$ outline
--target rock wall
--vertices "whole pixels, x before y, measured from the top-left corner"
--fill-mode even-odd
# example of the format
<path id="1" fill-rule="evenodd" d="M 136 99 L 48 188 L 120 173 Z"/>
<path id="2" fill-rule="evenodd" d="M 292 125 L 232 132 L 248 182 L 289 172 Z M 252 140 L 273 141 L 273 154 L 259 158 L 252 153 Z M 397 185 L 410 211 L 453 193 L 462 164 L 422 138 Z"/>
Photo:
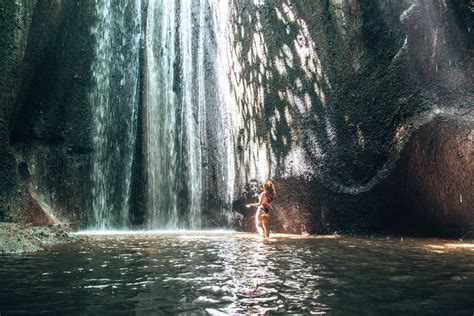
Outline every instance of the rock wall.
<path id="1" fill-rule="evenodd" d="M 289 1 L 233 0 L 229 38 L 230 121 L 233 131 L 235 170 L 234 205 L 236 227 L 253 230 L 253 210 L 244 209 L 244 203 L 255 199 L 261 181 L 267 177 L 274 178 L 279 193 L 271 223 L 273 229 L 292 232 L 375 231 L 402 231 L 436 235 L 471 236 L 474 220 L 472 212 L 473 156 L 473 20 L 473 5 L 463 0 L 373 0 L 335 0 Z M 95 19 L 94 1 L 17 0 L 0 3 L 0 219 L 42 225 L 61 220 L 78 228 L 84 221 L 85 212 L 91 208 L 92 110 L 88 97 L 93 83 L 91 69 L 94 41 L 89 30 Z M 131 200 L 132 224 L 143 223 L 146 184 L 141 144 L 143 135 L 138 133 Z M 219 208 L 222 203 L 222 187 L 211 183 L 213 178 L 221 176 L 224 172 L 211 166 L 207 175 L 209 208 Z M 213 120 L 223 109 L 216 106 L 209 115 L 210 144 L 221 141 Z M 204 214 L 209 225 L 222 225 L 228 218 L 207 209 Z M 219 157 L 210 145 L 206 158 L 212 161 Z M 137 119 L 141 122 L 143 113 L 140 107 Z"/>
<path id="2" fill-rule="evenodd" d="M 0 193 L 0 217 L 4 218 L 6 211 L 6 205 L 8 198 L 15 193 L 16 180 L 15 165 L 13 156 L 11 151 L 9 138 L 10 134 L 9 129 L 9 122 L 15 99 L 19 85 L 16 75 L 18 71 L 18 67 L 23 61 L 25 52 L 27 33 L 35 3 L 33 2 L 31 6 L 27 6 L 28 2 L 20 2 L 16 1 L 7 3 L 1 5 L 0 10 L 0 73 Z"/>
<path id="3" fill-rule="evenodd" d="M 235 202 L 236 208 L 249 219 L 251 212 L 242 208 L 250 181 L 273 177 L 281 194 L 275 203 L 277 208 L 273 223 L 274 227 L 286 227 L 290 231 L 301 231 L 302 227 L 315 231 L 333 230 L 356 231 L 410 228 L 415 233 L 420 222 L 426 223 L 423 232 L 439 234 L 447 230 L 457 235 L 468 218 L 471 224 L 474 217 L 458 207 L 459 201 L 438 193 L 449 189 L 446 185 L 428 186 L 429 179 L 437 178 L 441 181 L 452 181 L 451 187 L 466 193 L 466 186 L 472 179 L 472 163 L 446 164 L 440 173 L 437 163 L 419 163 L 420 152 L 430 151 L 433 160 L 439 161 L 451 155 L 445 137 L 456 139 L 464 137 L 472 123 L 473 97 L 472 60 L 472 5 L 459 1 L 394 1 L 323 0 L 313 1 L 235 1 L 232 38 L 234 63 L 231 72 L 237 120 L 235 133 L 237 153 L 237 191 L 245 194 Z M 423 192 L 424 197 L 415 202 L 406 198 L 399 204 L 400 195 L 409 194 L 398 187 L 409 183 L 411 192 Z M 444 126 L 452 132 L 444 133 L 437 130 L 438 124 L 428 123 L 437 117 L 451 118 Z M 398 184 L 385 179 L 397 168 L 408 179 Z M 409 217 L 393 222 L 390 210 L 409 215 L 412 209 L 418 220 Z M 404 146 L 413 134 L 417 145 Z M 456 180 L 462 169 L 464 185 Z M 441 225 L 440 214 L 450 220 Z M 405 160 L 397 164 L 402 151 Z M 431 201 L 430 196 L 438 196 L 437 202 Z M 464 129 L 455 129 L 461 121 Z M 243 226 L 252 226 L 252 219 Z M 440 132 L 437 137 L 427 136 Z"/>
<path id="4" fill-rule="evenodd" d="M 72 224 L 80 223 L 88 193 L 90 149 L 90 109 L 85 100 L 90 82 L 91 41 L 88 23 L 91 19 L 91 1 L 79 2 L 52 0 L 48 1 L 12 1 L 0 4 L 3 24 L 1 50 L 7 57 L 2 59 L 2 84 L 0 104 L 2 128 L 0 143 L 2 147 L 0 172 L 2 181 L 1 200 L 1 214 L 10 218 L 34 223 L 37 216 L 29 216 L 31 208 L 53 220 L 66 220 Z"/>
<path id="5" fill-rule="evenodd" d="M 414 231 L 422 234 L 436 236 L 473 236 L 474 220 L 472 204 L 474 200 L 474 138 L 474 124 L 471 118 L 456 120 L 444 118 L 437 118 L 423 126 L 412 136 L 403 152 L 393 172 L 378 189 L 375 193 L 385 194 L 387 200 L 385 211 L 387 215 L 385 218 L 387 227 L 400 227 L 407 231 Z"/>

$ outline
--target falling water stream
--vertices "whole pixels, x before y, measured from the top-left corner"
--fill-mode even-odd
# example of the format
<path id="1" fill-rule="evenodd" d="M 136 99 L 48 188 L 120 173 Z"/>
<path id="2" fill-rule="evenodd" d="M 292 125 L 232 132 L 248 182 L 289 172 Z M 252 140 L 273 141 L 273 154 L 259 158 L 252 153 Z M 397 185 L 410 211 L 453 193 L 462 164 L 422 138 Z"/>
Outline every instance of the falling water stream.
<path id="1" fill-rule="evenodd" d="M 229 21 L 230 1 L 205 0 L 195 1 L 149 0 L 143 30 L 141 1 L 96 1 L 97 22 L 92 29 L 92 34 L 96 38 L 95 55 L 92 68 L 94 88 L 90 95 L 90 102 L 93 107 L 94 128 L 93 132 L 94 158 L 92 176 L 92 211 L 85 226 L 90 229 L 125 229 L 129 227 L 132 166 L 137 135 L 137 108 L 143 105 L 144 163 L 147 200 L 144 221 L 145 227 L 149 229 L 164 228 L 187 228 L 196 229 L 202 227 L 202 213 L 207 204 L 206 196 L 209 190 L 218 191 L 214 195 L 219 197 L 223 213 L 232 203 L 234 164 L 233 159 L 230 112 L 228 69 L 228 48 L 227 25 Z M 141 105 L 138 91 L 142 83 L 144 93 Z M 143 37 L 145 46 L 139 46 Z M 144 56 L 141 60 L 141 48 Z"/>
<path id="2" fill-rule="evenodd" d="M 93 229 L 127 228 L 129 219 L 129 205 L 131 186 L 132 166 L 137 130 L 137 117 L 139 81 L 139 65 L 141 26 L 141 0 L 101 1 L 97 0 L 95 4 L 96 14 L 96 22 L 91 31 L 95 39 L 95 55 L 92 65 L 93 88 L 89 96 L 89 101 L 93 110 L 93 147 L 94 151 L 92 171 L 92 209 L 87 220 L 86 227 Z"/>
<path id="3" fill-rule="evenodd" d="M 177 96 L 173 89 L 175 74 L 174 64 L 176 56 L 174 41 L 175 37 L 175 1 L 171 0 L 159 1 L 150 1 L 148 8 L 146 42 L 146 58 L 147 62 L 146 83 L 146 138 L 147 150 L 148 204 L 147 227 L 166 226 L 173 227 L 177 225 L 178 216 L 177 211 L 178 194 L 177 196 L 178 184 L 177 180 L 178 166 L 178 136 L 177 119 L 178 101 Z"/>
<path id="4" fill-rule="evenodd" d="M 225 27 L 219 27 L 218 23 L 227 24 L 229 2 L 216 0 L 184 1 L 164 0 L 166 1 L 150 1 L 148 8 L 146 42 L 146 120 L 148 197 L 146 223 L 148 228 L 171 228 L 184 227 L 194 229 L 201 227 L 208 181 L 206 165 L 212 164 L 216 168 L 222 170 L 219 177 L 213 181 L 225 190 L 225 204 L 230 205 L 232 196 L 233 170 L 232 152 L 230 144 L 231 126 L 229 122 L 229 103 L 220 96 L 228 91 L 228 80 L 220 73 L 227 56 L 226 52 L 227 44 Z M 220 153 L 217 159 L 210 160 L 208 153 L 210 145 L 208 139 L 209 124 L 215 124 L 219 125 L 220 139 L 213 144 L 212 150 Z M 224 21 L 217 21 L 218 15 Z"/>

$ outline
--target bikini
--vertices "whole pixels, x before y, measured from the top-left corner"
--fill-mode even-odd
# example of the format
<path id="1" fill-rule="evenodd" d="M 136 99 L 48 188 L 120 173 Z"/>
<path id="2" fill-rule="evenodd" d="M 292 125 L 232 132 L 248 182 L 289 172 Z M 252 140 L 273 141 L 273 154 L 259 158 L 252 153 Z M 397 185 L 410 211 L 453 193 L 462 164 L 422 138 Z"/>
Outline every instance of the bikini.
<path id="1" fill-rule="evenodd" d="M 268 214 L 270 210 L 271 206 L 269 207 L 265 207 L 262 203 L 261 205 L 262 209 L 266 215 L 267 214 Z M 265 196 L 268 202 L 272 202 L 270 200 L 266 195 L 265 193 Z"/>

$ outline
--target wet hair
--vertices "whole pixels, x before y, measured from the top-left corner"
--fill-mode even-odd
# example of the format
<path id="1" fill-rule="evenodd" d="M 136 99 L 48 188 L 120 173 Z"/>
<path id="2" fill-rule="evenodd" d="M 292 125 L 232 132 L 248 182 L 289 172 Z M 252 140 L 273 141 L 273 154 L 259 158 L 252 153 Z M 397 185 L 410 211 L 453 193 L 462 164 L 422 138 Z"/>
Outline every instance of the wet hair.
<path id="1" fill-rule="evenodd" d="M 273 182 L 270 180 L 268 179 L 264 181 L 263 186 L 264 191 L 266 196 L 270 203 L 271 202 L 272 202 L 276 195 L 276 191 Z"/>

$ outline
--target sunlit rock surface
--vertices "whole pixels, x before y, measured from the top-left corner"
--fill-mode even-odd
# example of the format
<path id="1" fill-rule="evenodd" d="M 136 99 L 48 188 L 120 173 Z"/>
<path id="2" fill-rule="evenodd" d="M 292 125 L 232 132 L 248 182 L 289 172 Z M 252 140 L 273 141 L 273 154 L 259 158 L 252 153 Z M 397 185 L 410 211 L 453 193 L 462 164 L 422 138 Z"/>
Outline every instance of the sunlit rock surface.
<path id="1" fill-rule="evenodd" d="M 381 228 L 388 221 L 387 210 L 392 208 L 404 213 L 408 209 L 416 209 L 417 217 L 430 222 L 433 215 L 443 213 L 452 220 L 432 227 L 431 233 L 442 232 L 444 226 L 459 227 L 462 221 L 456 221 L 459 199 L 447 199 L 447 186 L 429 186 L 427 177 L 419 183 L 416 173 L 407 173 L 412 190 L 422 191 L 425 198 L 399 203 L 399 196 L 384 194 L 400 189 L 386 185 L 379 189 L 380 183 L 390 175 L 411 135 L 422 125 L 425 134 L 435 133 L 437 125 L 428 123 L 436 117 L 449 118 L 453 121 L 472 122 L 473 96 L 472 77 L 472 39 L 469 35 L 472 24 L 470 6 L 454 1 L 396 1 L 355 1 L 280 1 L 269 4 L 237 1 L 233 19 L 234 64 L 231 71 L 239 122 L 236 126 L 237 177 L 240 190 L 252 179 L 274 178 L 281 194 L 275 203 L 277 210 L 272 224 L 298 231 L 310 222 L 313 229 L 373 230 Z M 472 165 L 465 164 L 463 169 L 447 163 L 439 175 L 437 163 L 413 164 L 420 159 L 420 151 L 410 147 L 402 154 L 414 163 L 399 168 L 415 169 L 426 177 L 430 174 L 453 178 L 459 173 L 468 184 L 473 172 Z M 437 137 L 425 140 L 430 148 L 438 148 L 428 160 L 439 161 L 448 154 L 446 147 L 448 134 L 443 132 Z M 418 226 L 398 220 L 390 226 L 400 229 L 410 226 L 416 232 Z M 451 186 L 460 190 L 465 186 L 456 181 Z M 433 195 L 441 202 L 433 202 L 427 197 Z M 416 134 L 421 146 L 425 142 Z"/>
<path id="2" fill-rule="evenodd" d="M 465 1 L 415 1 L 361 0 L 272 1 L 234 0 L 229 2 L 227 38 L 217 30 L 209 31 L 210 47 L 204 60 L 216 60 L 217 69 L 204 67 L 214 80 L 205 81 L 206 89 L 215 93 L 207 95 L 205 126 L 208 143 L 201 148 L 203 168 L 203 227 L 229 225 L 253 230 L 253 210 L 244 209 L 243 204 L 256 199 L 260 182 L 266 178 L 275 178 L 278 194 L 271 220 L 273 230 L 293 232 L 356 231 L 389 230 L 457 235 L 469 234 L 472 226 L 472 176 L 473 69 L 472 50 L 473 6 Z M 95 1 L 11 1 L 0 4 L 0 171 L 0 216 L 5 220 L 27 218 L 36 204 L 45 216 L 78 227 L 83 225 L 92 205 L 91 180 L 95 149 L 93 141 L 93 103 L 90 96 L 95 86 L 92 70 L 95 42 L 90 30 L 99 18 L 95 11 Z M 143 36 L 140 48 L 140 98 L 136 116 L 137 132 L 132 167 L 126 158 L 112 167 L 130 174 L 129 222 L 135 225 L 144 225 L 146 215 L 147 173 L 145 159 L 147 129 L 142 123 L 148 85 L 143 82 L 148 75 Z M 229 199 L 233 199 L 234 217 L 222 212 Z M 142 1 L 141 23 L 147 20 L 147 1 Z M 232 140 L 222 134 L 223 129 L 231 128 Z M 117 140 L 118 158 L 124 144 Z M 216 25 L 221 25 L 226 15 L 221 14 Z M 224 169 L 225 161 L 233 167 Z M 124 9 L 124 17 L 132 11 Z"/>

